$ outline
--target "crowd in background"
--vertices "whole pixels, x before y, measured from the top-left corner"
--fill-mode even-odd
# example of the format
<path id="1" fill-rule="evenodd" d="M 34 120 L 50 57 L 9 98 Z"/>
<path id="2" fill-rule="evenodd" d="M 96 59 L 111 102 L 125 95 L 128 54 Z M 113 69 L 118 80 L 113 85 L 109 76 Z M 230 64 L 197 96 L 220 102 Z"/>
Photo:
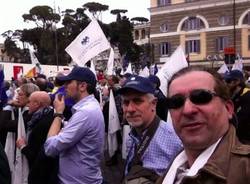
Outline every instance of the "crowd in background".
<path id="1" fill-rule="evenodd" d="M 60 164 L 67 164 L 63 167 L 69 167 L 67 172 L 81 172 L 74 168 L 70 168 L 68 164 L 69 160 L 61 160 L 73 153 L 75 159 L 78 154 L 82 154 L 81 150 L 85 145 L 89 149 L 92 145 L 85 142 L 80 143 L 82 147 L 78 150 L 67 151 L 68 148 L 60 147 L 60 139 L 64 139 L 65 143 L 69 137 L 64 138 L 60 133 L 64 126 L 69 127 L 66 122 L 78 121 L 85 118 L 83 115 L 73 118 L 76 114 L 75 112 L 82 112 L 81 107 L 74 106 L 80 101 L 90 109 L 89 113 L 95 113 L 90 117 L 97 122 L 103 122 L 103 135 L 99 133 L 99 138 L 91 144 L 98 144 L 95 149 L 102 147 L 106 144 L 97 142 L 109 131 L 109 112 L 110 92 L 112 89 L 121 129 L 116 134 L 119 146 L 115 153 L 112 157 L 104 157 L 106 166 L 117 164 L 117 159 L 121 159 L 121 148 L 124 141 L 122 132 L 124 125 L 129 125 L 137 131 L 136 136 L 139 128 L 135 125 L 131 125 L 129 121 L 129 111 L 124 104 L 124 99 L 131 103 L 136 97 L 140 100 L 145 98 L 140 94 L 152 94 L 156 101 L 155 105 L 153 104 L 152 116 L 149 122 L 157 122 L 155 117 L 159 118 L 160 125 L 157 125 L 162 129 L 162 133 L 158 130 L 152 134 L 157 135 L 159 140 L 152 140 L 156 146 L 147 148 L 151 150 L 145 153 L 146 157 L 140 158 L 144 166 L 154 170 L 158 176 L 162 176 L 165 172 L 169 163 L 183 147 L 179 139 L 175 134 L 169 133 L 170 137 L 164 139 L 164 132 L 172 132 L 173 128 L 165 127 L 169 122 L 166 123 L 167 120 L 169 104 L 160 88 L 161 82 L 157 76 L 151 75 L 146 78 L 146 82 L 143 86 L 144 78 L 133 74 L 116 75 L 106 76 L 100 69 L 96 76 L 97 83 L 93 82 L 94 90 L 90 91 L 88 85 L 86 95 L 84 84 L 77 83 L 76 86 L 80 85 L 79 90 L 83 90 L 83 97 L 75 97 L 78 91 L 71 95 L 67 95 L 66 85 L 68 89 L 72 85 L 69 81 L 74 80 L 82 82 L 91 83 L 88 74 L 87 79 L 73 78 L 66 79 L 67 76 L 62 72 L 58 73 L 54 80 L 48 79 L 44 74 L 39 74 L 34 78 L 31 79 L 22 77 L 8 81 L 4 81 L 4 87 L 7 97 L 7 101 L 1 100 L 0 125 L 0 137 L 1 145 L 7 154 L 9 165 L 0 160 L 0 171 L 3 168 L 13 170 L 14 164 L 14 160 L 10 160 L 8 144 L 10 144 L 10 137 L 14 135 L 15 143 L 15 150 L 19 149 L 23 155 L 27 158 L 29 170 L 28 179 L 29 183 L 57 183 L 59 177 L 61 183 L 70 183 L 66 181 L 77 179 L 78 176 L 72 179 L 70 175 L 65 176 L 66 171 L 60 168 Z M 250 109 L 250 82 L 246 73 L 236 70 L 232 70 L 222 76 L 230 91 L 230 97 L 234 105 L 234 111 L 233 116 L 230 120 L 236 129 L 237 136 L 242 143 L 249 144 L 250 140 L 250 123 L 249 119 Z M 89 170 L 89 179 L 82 179 L 88 183 L 94 181 L 92 177 L 96 177 L 95 183 L 105 183 L 105 179 L 101 178 L 100 170 L 95 170 L 85 167 L 84 169 Z M 100 152 L 104 153 L 103 148 L 95 152 L 89 153 L 87 160 L 88 164 L 99 163 Z M 129 174 L 129 167 L 134 166 L 138 160 L 132 158 L 138 153 L 134 152 L 132 155 L 128 155 L 125 165 L 124 175 Z M 18 136 L 18 125 L 20 113 L 22 114 L 26 137 L 22 137 Z M 86 132 L 77 131 L 76 129 L 85 128 L 76 126 L 71 128 L 70 134 L 74 131 L 78 134 L 88 134 L 92 127 L 86 126 Z M 12 172 L 8 173 L 3 173 L 5 180 L 0 179 L 0 184 L 9 183 Z M 88 139 L 85 137 L 77 137 L 75 134 L 77 140 L 70 142 L 71 146 L 78 145 L 81 139 Z M 55 120 L 62 120 L 66 123 L 59 126 L 57 132 L 53 132 L 52 128 L 56 131 L 56 124 Z M 139 87 L 127 86 L 129 80 L 138 82 Z M 81 100 L 92 94 L 94 99 L 88 99 L 87 105 Z M 95 129 L 102 132 L 102 125 L 96 124 Z M 88 103 L 95 103 L 99 101 L 98 106 L 88 106 Z M 162 155 L 172 157 L 167 160 L 161 158 Z M 172 139 L 171 144 L 168 145 L 162 144 Z M 124 90 L 125 86 L 132 90 L 132 92 Z M 89 141 L 95 139 L 95 135 L 91 135 Z M 152 84 L 152 89 L 143 89 Z M 128 147 L 128 151 L 133 147 L 132 142 Z M 97 112 L 99 107 L 103 115 L 101 115 Z M 146 112 L 144 117 L 151 112 Z M 174 143 L 175 148 L 170 147 Z M 63 98 L 64 104 L 60 103 Z M 79 162 L 84 161 L 82 157 Z M 157 145 L 162 141 L 161 146 Z M 163 168 L 160 163 L 165 165 Z M 158 157 L 159 160 L 153 160 Z"/>

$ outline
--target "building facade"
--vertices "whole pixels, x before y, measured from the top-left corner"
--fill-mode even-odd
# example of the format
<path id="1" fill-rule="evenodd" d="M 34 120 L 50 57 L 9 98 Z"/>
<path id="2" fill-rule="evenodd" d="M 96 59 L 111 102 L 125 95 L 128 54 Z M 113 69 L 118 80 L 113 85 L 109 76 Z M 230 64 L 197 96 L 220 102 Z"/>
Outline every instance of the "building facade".
<path id="1" fill-rule="evenodd" d="M 14 60 L 14 58 L 11 59 L 6 53 L 7 52 L 3 52 L 4 48 L 4 44 L 0 43 L 0 62 L 13 62 Z"/>
<path id="2" fill-rule="evenodd" d="M 134 24 L 133 29 L 133 33 L 134 43 L 136 43 L 138 45 L 142 45 L 149 44 L 150 42 L 150 22 L 145 22 L 147 23 Z"/>
<path id="3" fill-rule="evenodd" d="M 154 57 L 155 62 L 165 62 L 175 49 L 180 45 L 182 45 L 191 62 L 204 62 L 224 59 L 224 51 L 231 48 L 235 49 L 235 53 L 240 55 L 246 60 L 250 60 L 250 0 L 151 0 L 150 14 L 151 20 L 150 37 L 150 41 L 154 46 Z"/>

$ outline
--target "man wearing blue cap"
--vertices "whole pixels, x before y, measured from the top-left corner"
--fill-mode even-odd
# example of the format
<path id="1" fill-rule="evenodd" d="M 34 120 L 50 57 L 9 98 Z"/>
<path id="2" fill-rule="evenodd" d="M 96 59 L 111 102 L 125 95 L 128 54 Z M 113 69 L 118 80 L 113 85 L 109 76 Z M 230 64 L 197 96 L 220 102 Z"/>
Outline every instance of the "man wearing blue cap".
<path id="1" fill-rule="evenodd" d="M 100 166 L 100 162 L 102 157 L 104 140 L 104 120 L 100 106 L 94 95 L 96 84 L 96 79 L 94 74 L 88 68 L 80 67 L 75 67 L 68 75 L 60 78 L 60 80 L 65 82 L 66 95 L 72 98 L 76 103 L 72 108 L 72 116 L 67 123 L 63 122 L 63 112 L 65 107 L 64 96 L 56 95 L 54 102 L 55 113 L 54 120 L 51 126 L 44 146 L 46 154 L 50 156 L 54 156 L 59 155 L 59 167 L 58 176 L 60 184 L 88 184 L 92 183 L 99 184 L 103 183 Z"/>
<path id="2" fill-rule="evenodd" d="M 128 140 L 124 140 L 127 142 L 127 148 L 128 154 L 126 162 L 125 175 L 125 182 L 136 180 L 142 182 L 155 182 L 158 177 L 163 174 L 171 160 L 181 149 L 181 143 L 174 131 L 172 125 L 165 122 L 156 115 L 156 108 L 157 100 L 154 94 L 155 90 L 151 82 L 148 78 L 137 76 L 132 76 L 126 80 L 122 88 L 118 90 L 122 97 L 122 105 L 124 116 L 127 121 L 132 127 Z"/>
<path id="3" fill-rule="evenodd" d="M 242 72 L 238 70 L 232 70 L 224 76 L 225 80 L 226 81 L 231 93 L 231 98 L 234 103 L 235 109 L 235 113 L 237 117 L 237 126 L 236 124 L 237 130 L 237 134 L 240 140 L 244 143 L 250 143 L 250 124 L 249 120 L 250 108 L 250 89 L 246 87 L 244 77 Z"/>

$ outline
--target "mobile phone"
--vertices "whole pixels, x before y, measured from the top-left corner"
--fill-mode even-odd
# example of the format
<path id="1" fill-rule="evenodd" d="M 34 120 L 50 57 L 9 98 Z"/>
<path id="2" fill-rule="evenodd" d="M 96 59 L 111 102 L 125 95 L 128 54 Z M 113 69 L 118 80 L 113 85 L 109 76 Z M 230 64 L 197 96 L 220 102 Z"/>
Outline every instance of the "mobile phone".
<path id="1" fill-rule="evenodd" d="M 61 93 L 56 94 L 58 95 L 58 98 L 61 102 L 63 94 Z"/>

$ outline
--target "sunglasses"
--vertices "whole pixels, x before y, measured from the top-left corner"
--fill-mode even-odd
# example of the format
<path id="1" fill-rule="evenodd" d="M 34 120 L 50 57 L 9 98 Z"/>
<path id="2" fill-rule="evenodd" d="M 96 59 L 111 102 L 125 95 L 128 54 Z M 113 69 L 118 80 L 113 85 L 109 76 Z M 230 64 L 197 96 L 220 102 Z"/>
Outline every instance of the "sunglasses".
<path id="1" fill-rule="evenodd" d="M 166 99 L 167 105 L 169 109 L 177 109 L 183 106 L 187 98 L 189 98 L 189 99 L 193 104 L 198 105 L 203 105 L 207 104 L 212 100 L 214 96 L 220 96 L 213 92 L 208 90 L 202 89 L 195 89 L 197 90 L 192 90 L 189 95 L 190 96 L 186 96 L 179 94 L 177 94 L 171 97 Z"/>

